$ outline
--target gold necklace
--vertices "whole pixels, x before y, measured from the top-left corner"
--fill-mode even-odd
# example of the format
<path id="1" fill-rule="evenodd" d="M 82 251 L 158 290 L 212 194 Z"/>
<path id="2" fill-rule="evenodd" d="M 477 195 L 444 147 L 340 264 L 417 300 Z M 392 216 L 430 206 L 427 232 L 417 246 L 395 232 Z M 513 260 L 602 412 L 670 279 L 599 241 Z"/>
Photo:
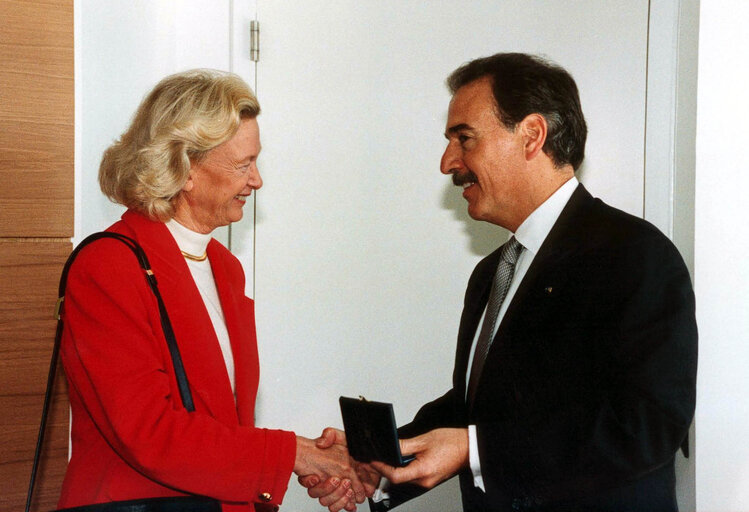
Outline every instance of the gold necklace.
<path id="1" fill-rule="evenodd" d="M 201 262 L 206 260 L 207 258 L 207 251 L 202 254 L 203 255 L 198 256 L 188 253 L 184 251 L 180 251 L 183 256 L 187 259 L 188 259 L 192 261 Z"/>

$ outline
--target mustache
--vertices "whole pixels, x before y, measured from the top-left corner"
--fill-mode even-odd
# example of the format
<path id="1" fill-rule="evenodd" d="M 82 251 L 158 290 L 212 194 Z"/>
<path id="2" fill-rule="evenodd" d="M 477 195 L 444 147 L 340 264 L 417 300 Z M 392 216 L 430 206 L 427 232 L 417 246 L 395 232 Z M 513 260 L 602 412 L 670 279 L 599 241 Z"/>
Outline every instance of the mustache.
<path id="1" fill-rule="evenodd" d="M 461 186 L 467 183 L 477 183 L 478 179 L 476 175 L 471 171 L 467 171 L 463 174 L 453 173 L 452 176 L 452 181 L 455 186 Z"/>

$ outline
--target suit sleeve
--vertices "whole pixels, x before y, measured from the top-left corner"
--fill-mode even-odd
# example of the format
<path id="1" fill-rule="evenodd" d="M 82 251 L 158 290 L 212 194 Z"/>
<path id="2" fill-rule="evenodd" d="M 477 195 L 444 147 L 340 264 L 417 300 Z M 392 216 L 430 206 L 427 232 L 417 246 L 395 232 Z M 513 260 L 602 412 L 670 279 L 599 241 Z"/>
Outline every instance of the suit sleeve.
<path id="1" fill-rule="evenodd" d="M 417 436 L 438 428 L 465 427 L 465 425 L 459 425 L 456 419 L 455 405 L 454 398 L 455 391 L 452 389 L 442 396 L 422 406 L 411 423 L 403 426 L 398 429 L 399 437 L 403 439 Z"/>
<path id="2" fill-rule="evenodd" d="M 272 503 L 279 503 L 286 490 L 295 457 L 294 433 L 222 424 L 205 411 L 185 412 L 172 384 L 173 374 L 159 320 L 156 303 L 133 256 L 127 248 L 115 241 L 100 241 L 81 252 L 69 274 L 65 305 L 65 330 L 61 350 L 71 395 L 80 401 L 106 443 L 132 468 L 162 485 L 182 491 L 234 502 L 253 502 L 261 492 L 270 492 L 273 497 Z"/>
<path id="3" fill-rule="evenodd" d="M 417 436 L 437 428 L 456 427 L 454 408 L 454 390 L 452 389 L 442 396 L 422 406 L 415 416 L 413 421 L 403 426 L 398 429 L 399 438 L 405 439 Z M 425 493 L 429 490 L 416 484 L 391 484 L 387 489 L 388 498 L 379 502 L 375 502 L 370 499 L 369 504 L 371 512 L 383 512 L 400 505 Z"/>
<path id="4" fill-rule="evenodd" d="M 530 366 L 530 355 L 516 367 L 509 366 L 503 386 L 510 391 L 499 406 L 512 411 L 500 419 L 478 422 L 477 426 L 482 472 L 488 493 L 497 482 L 514 482 L 514 493 L 543 490 L 552 497 L 562 492 L 581 494 L 643 476 L 670 462 L 687 434 L 694 413 L 697 348 L 694 298 L 688 273 L 678 252 L 666 238 L 649 236 L 625 246 L 581 256 L 578 269 L 569 276 L 577 293 L 558 306 L 562 313 L 551 322 L 547 331 L 533 327 L 533 317 L 525 318 L 525 329 L 535 333 L 536 339 L 527 340 L 532 347 L 515 345 L 509 332 L 503 357 L 532 352 L 538 365 Z M 535 312 L 535 321 L 544 321 L 541 307 Z"/>

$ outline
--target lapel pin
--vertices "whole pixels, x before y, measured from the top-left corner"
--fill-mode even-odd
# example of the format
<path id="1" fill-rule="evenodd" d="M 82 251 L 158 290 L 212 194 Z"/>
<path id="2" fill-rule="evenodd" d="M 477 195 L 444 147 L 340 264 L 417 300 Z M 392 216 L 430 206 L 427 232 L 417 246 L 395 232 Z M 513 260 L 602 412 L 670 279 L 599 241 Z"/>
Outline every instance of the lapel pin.
<path id="1" fill-rule="evenodd" d="M 544 290 L 547 295 L 550 295 L 552 293 L 553 289 L 551 286 L 549 286 L 544 289 Z"/>

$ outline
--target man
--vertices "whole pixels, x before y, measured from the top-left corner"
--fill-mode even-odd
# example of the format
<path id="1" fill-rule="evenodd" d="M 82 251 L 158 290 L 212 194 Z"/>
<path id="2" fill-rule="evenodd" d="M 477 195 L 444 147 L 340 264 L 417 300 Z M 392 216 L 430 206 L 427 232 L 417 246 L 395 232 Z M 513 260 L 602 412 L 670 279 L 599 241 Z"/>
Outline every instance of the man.
<path id="1" fill-rule="evenodd" d="M 651 224 L 595 200 L 573 176 L 583 159 L 586 129 L 575 82 L 565 70 L 534 56 L 510 53 L 474 60 L 455 71 L 447 81 L 452 94 L 445 136 L 448 142 L 440 167 L 463 191 L 471 218 L 497 224 L 514 233 L 510 241 L 480 262 L 469 280 L 460 324 L 452 390 L 420 409 L 413 422 L 400 429 L 402 453 L 415 454 L 416 460 L 402 469 L 375 462 L 371 465 L 391 482 L 390 498 L 376 506 L 384 510 L 459 473 L 464 511 L 676 511 L 674 455 L 686 438 L 694 411 L 697 347 L 693 293 L 687 269 L 673 244 Z"/>

